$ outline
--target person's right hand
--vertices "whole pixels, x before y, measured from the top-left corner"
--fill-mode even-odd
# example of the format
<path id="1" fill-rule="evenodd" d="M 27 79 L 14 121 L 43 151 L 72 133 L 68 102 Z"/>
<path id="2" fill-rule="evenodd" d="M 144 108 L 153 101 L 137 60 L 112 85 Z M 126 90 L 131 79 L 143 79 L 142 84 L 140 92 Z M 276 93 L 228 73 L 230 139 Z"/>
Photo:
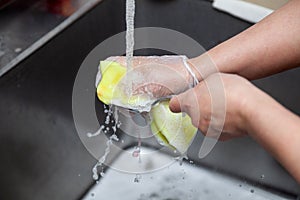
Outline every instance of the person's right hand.
<path id="1" fill-rule="evenodd" d="M 215 73 L 199 83 L 196 87 L 174 97 L 170 102 L 170 109 L 174 112 L 185 112 L 191 117 L 193 125 L 201 130 L 204 135 L 207 135 L 209 125 L 211 125 L 214 131 L 213 135 L 208 135 L 208 136 L 217 138 L 221 132 L 222 133 L 219 139 L 224 140 L 247 135 L 248 131 L 248 120 L 249 110 L 253 109 L 254 102 L 259 102 L 263 95 L 263 92 L 258 89 L 246 79 L 236 75 Z"/>

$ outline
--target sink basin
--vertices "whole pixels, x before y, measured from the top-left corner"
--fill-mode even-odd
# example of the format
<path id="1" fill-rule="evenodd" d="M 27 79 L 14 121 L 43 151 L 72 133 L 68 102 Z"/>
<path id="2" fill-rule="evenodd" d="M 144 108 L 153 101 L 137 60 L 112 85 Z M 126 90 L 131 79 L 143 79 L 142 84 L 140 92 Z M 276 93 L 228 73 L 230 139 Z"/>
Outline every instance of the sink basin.
<path id="1" fill-rule="evenodd" d="M 95 183 L 92 177 L 91 169 L 97 161 L 85 148 L 80 139 L 75 128 L 72 112 L 72 94 L 73 86 L 78 69 L 85 58 L 94 47 L 109 37 L 125 30 L 125 1 L 115 0 L 104 0 L 92 9 L 60 31 L 50 40 L 45 40 L 42 46 L 25 58 L 0 78 L 0 155 L 1 159 L 0 172 L 0 184 L 1 188 L 0 199 L 28 199 L 32 200 L 49 199 L 82 199 Z M 187 173 L 200 173 L 191 182 L 204 178 L 213 184 L 220 182 L 228 183 L 228 193 L 223 193 L 224 199 L 228 194 L 237 195 L 236 191 L 244 192 L 245 197 L 259 195 L 260 188 L 271 195 L 280 194 L 295 200 L 300 193 L 300 187 L 291 176 L 263 149 L 250 138 L 244 138 L 224 143 L 220 142 L 206 158 L 200 160 L 197 155 L 203 136 L 199 132 L 187 154 L 194 162 L 194 166 L 183 166 Z M 163 27 L 181 32 L 191 37 L 207 49 L 212 47 L 247 28 L 250 24 L 213 9 L 209 1 L 195 0 L 144 0 L 137 1 L 136 22 L 136 27 Z M 300 83 L 300 70 L 294 70 L 254 82 L 260 87 L 268 92 L 282 103 L 295 112 L 300 115 L 300 108 L 298 87 Z M 118 135 L 124 140 L 123 147 L 132 147 L 137 140 L 118 131 Z M 103 105 L 95 99 L 99 123 L 104 122 Z M 100 148 L 98 156 L 104 153 L 105 141 L 103 136 L 94 139 Z M 154 49 L 149 49 L 136 54 L 150 55 L 167 53 Z M 157 148 L 159 144 L 145 141 L 142 143 L 152 149 Z M 91 65 L 91 73 L 96 74 L 98 62 Z M 138 187 L 142 188 L 142 183 L 148 179 L 143 175 Z M 247 182 L 242 188 L 236 188 L 236 183 Z M 115 152 L 111 157 L 111 161 L 115 160 L 120 152 Z M 113 177 L 115 172 L 108 170 L 107 177 Z M 106 55 L 99 55 L 99 60 L 104 59 Z M 80 124 L 84 127 L 89 127 L 88 124 Z M 128 175 L 130 184 L 133 178 Z M 248 191 L 254 188 L 254 194 Z M 175 166 L 174 170 L 182 170 Z M 94 95 L 94 90 L 89 91 Z M 121 185 L 114 188 L 124 187 Z M 215 190 L 211 187 L 209 191 Z"/>
<path id="2" fill-rule="evenodd" d="M 127 152 L 133 152 L 135 148 L 129 148 L 116 159 L 100 181 L 94 186 L 90 190 L 83 199 L 84 200 L 110 199 L 115 200 L 121 197 L 124 200 L 130 200 L 134 199 L 141 200 L 183 200 L 187 199 L 191 200 L 232 199 L 255 200 L 279 200 L 290 199 L 290 197 L 281 196 L 277 194 L 273 194 L 254 185 L 249 184 L 244 181 L 201 167 L 197 167 L 192 161 L 180 163 L 174 160 L 163 168 L 153 172 L 139 174 L 138 170 L 149 171 L 149 164 L 153 167 L 157 166 L 161 166 L 162 162 L 168 162 L 173 158 L 163 153 L 156 154 L 155 157 L 146 155 L 152 154 L 154 150 L 147 148 L 142 148 L 140 158 L 129 158 Z M 115 168 L 130 168 L 132 171 L 135 167 L 137 174 L 121 172 Z"/>

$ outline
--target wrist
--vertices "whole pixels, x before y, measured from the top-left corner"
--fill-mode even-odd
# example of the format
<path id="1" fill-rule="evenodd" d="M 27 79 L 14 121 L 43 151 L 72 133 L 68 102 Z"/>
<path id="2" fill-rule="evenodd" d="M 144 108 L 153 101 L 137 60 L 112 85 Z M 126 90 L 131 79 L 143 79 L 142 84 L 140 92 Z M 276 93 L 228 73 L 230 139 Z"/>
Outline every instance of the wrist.
<path id="1" fill-rule="evenodd" d="M 223 71 L 220 71 L 213 57 L 207 52 L 197 57 L 189 59 L 188 62 L 192 69 L 198 80 L 198 81 L 202 81 L 203 80 L 209 76 L 215 73 L 221 72 Z"/>
<path id="2" fill-rule="evenodd" d="M 244 107 L 241 109 L 242 115 L 245 121 L 245 128 L 247 132 L 248 135 L 254 138 L 257 138 L 262 137 L 256 134 L 260 134 L 261 130 L 260 129 L 265 126 L 266 123 L 270 123 L 271 122 L 269 120 L 273 117 L 274 113 L 278 113 L 276 111 L 280 110 L 281 106 L 272 98 L 267 94 L 258 88 L 253 85 L 252 86 L 252 90 L 247 95 L 247 99 L 245 100 Z"/>
<path id="3" fill-rule="evenodd" d="M 201 65 L 199 64 L 194 60 L 195 58 L 193 59 L 188 59 L 187 62 L 190 67 L 192 72 L 194 73 L 196 78 L 197 78 L 198 81 L 202 81 L 204 79 L 200 72 L 201 71 L 200 68 L 202 67 L 196 67 Z"/>

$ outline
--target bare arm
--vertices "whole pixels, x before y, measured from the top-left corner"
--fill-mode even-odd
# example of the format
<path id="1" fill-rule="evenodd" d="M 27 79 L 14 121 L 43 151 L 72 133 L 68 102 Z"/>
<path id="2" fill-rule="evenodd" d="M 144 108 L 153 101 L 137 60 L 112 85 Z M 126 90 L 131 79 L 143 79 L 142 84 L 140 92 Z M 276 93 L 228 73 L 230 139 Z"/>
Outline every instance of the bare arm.
<path id="1" fill-rule="evenodd" d="M 254 79 L 263 77 L 295 67 L 300 66 L 300 0 L 293 0 L 260 22 L 256 24 L 239 34 L 208 51 L 207 53 L 217 66 L 219 72 L 228 73 L 235 73 L 249 79 Z M 198 57 L 190 60 L 191 64 L 198 68 L 199 72 L 209 74 L 212 72 L 205 72 L 208 70 L 202 55 Z"/>
<path id="2" fill-rule="evenodd" d="M 300 0 L 293 0 L 260 22 L 239 34 L 208 51 L 206 55 L 202 55 L 189 61 L 204 77 L 197 74 L 199 79 L 205 78 L 215 72 L 208 57 L 212 60 L 220 72 L 238 74 L 248 79 L 255 79 L 263 77 L 296 67 L 300 66 Z M 245 125 L 240 129 L 245 131 L 278 159 L 281 163 L 295 178 L 300 184 L 300 156 L 299 152 L 300 142 L 300 118 L 282 106 L 269 96 L 258 89 L 249 89 L 245 89 L 248 94 L 238 95 L 239 99 L 250 93 L 252 94 L 246 98 L 248 103 L 240 109 L 245 117 Z M 228 122 L 232 120 L 237 125 L 241 123 L 227 115 Z M 233 130 L 228 132 L 234 133 Z M 241 84 L 237 84 L 241 87 Z"/>
<path id="3" fill-rule="evenodd" d="M 269 96 L 256 88 L 255 94 L 255 100 L 251 101 L 248 105 L 244 112 L 247 120 L 247 133 L 263 146 L 278 159 L 285 168 L 294 176 L 296 180 L 300 183 L 300 156 L 299 152 L 300 144 L 300 118 L 285 108 Z"/>

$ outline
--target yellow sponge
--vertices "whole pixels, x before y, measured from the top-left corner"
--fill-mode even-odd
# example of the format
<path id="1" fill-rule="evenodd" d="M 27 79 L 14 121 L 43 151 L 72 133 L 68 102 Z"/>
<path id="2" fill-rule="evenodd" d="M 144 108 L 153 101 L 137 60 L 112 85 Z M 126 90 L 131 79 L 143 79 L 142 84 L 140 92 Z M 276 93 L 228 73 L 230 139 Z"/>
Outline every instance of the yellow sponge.
<path id="1" fill-rule="evenodd" d="M 180 113 L 172 113 L 169 109 L 169 101 L 165 101 L 160 103 L 151 109 L 150 113 L 152 117 L 151 128 L 152 132 L 160 142 L 162 144 L 174 149 L 178 150 L 182 154 L 186 152 L 196 133 L 197 129 L 192 125 L 190 117 L 188 115 L 184 116 Z M 117 85 L 125 75 L 127 71 L 127 68 L 116 62 L 106 61 L 101 61 L 99 69 L 101 70 L 102 78 L 97 88 L 97 95 L 100 100 L 101 101 L 106 104 L 111 104 L 113 100 L 118 100 L 124 104 L 134 104 L 136 105 L 145 103 L 141 97 L 137 96 L 127 97 L 123 95 L 121 91 L 117 91 Z"/>
<path id="2" fill-rule="evenodd" d="M 115 95 L 120 95 L 120 93 L 115 91 L 116 87 L 120 81 L 126 73 L 126 67 L 123 66 L 118 63 L 109 61 L 101 61 L 100 64 L 100 68 L 99 66 L 102 76 L 102 78 L 97 88 L 97 95 L 100 100 L 101 101 L 106 104 L 110 104 L 113 99 L 115 99 L 119 98 L 119 97 Z"/>
<path id="3" fill-rule="evenodd" d="M 187 115 L 183 116 L 182 113 L 172 113 L 169 108 L 169 101 L 165 101 L 152 108 L 151 113 L 153 120 L 151 124 L 151 129 L 153 133 L 157 138 L 160 142 L 177 150 L 182 154 L 186 152 L 192 141 L 197 131 L 197 129 L 192 124 L 190 117 Z"/>

